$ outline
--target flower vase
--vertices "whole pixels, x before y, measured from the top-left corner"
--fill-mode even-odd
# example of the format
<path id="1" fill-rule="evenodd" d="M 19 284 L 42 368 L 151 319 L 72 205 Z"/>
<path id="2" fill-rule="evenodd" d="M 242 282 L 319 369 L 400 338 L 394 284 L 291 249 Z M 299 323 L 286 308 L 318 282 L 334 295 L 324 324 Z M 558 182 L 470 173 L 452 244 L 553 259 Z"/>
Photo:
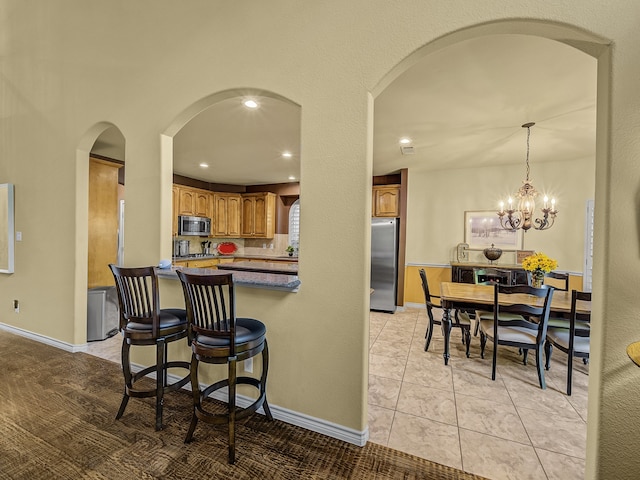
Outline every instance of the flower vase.
<path id="1" fill-rule="evenodd" d="M 544 279 L 544 273 L 542 272 L 538 273 L 534 272 L 533 274 L 532 272 L 532 286 L 535 288 L 542 288 Z"/>

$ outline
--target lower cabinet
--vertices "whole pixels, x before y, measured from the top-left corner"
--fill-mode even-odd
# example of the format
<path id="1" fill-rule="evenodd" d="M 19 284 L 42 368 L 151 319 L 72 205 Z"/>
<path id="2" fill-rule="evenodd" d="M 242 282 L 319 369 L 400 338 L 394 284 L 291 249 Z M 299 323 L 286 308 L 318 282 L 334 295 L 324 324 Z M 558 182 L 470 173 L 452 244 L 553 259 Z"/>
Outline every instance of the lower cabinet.
<path id="1" fill-rule="evenodd" d="M 192 260 L 188 261 L 188 267 L 191 268 L 216 268 L 219 263 L 219 259 L 205 259 L 201 260 Z"/>

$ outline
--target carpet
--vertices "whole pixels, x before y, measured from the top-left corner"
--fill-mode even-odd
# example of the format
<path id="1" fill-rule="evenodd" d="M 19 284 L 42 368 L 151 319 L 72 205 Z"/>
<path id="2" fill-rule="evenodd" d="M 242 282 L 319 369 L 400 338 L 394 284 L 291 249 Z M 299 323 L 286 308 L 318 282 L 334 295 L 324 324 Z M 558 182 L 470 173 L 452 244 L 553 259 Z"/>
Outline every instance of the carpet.
<path id="1" fill-rule="evenodd" d="M 259 414 L 237 424 L 236 465 L 227 465 L 226 428 L 199 423 L 192 443 L 186 446 L 183 441 L 191 416 L 191 393 L 186 391 L 174 392 L 165 397 L 164 430 L 154 431 L 154 399 L 131 399 L 122 418 L 116 421 L 115 414 L 121 400 L 123 381 L 119 365 L 84 353 L 70 353 L 0 330 L 0 479 L 102 479 L 106 480 L 133 479 L 351 479 L 355 480 L 382 479 L 479 479 L 479 477 L 370 442 L 360 447 L 276 420 L 271 423 Z"/>

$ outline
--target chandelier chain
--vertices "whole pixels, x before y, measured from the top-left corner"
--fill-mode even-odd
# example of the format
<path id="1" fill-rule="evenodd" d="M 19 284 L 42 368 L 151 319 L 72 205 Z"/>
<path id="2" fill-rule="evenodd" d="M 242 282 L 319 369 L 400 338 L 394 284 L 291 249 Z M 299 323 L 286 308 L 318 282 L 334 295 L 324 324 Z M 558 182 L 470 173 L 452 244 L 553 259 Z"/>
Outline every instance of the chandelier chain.
<path id="1" fill-rule="evenodd" d="M 529 154 L 530 146 L 529 148 L 530 142 L 530 128 L 531 127 L 527 126 L 527 141 L 526 162 L 526 181 L 529 182 L 530 167 L 529 162 Z"/>

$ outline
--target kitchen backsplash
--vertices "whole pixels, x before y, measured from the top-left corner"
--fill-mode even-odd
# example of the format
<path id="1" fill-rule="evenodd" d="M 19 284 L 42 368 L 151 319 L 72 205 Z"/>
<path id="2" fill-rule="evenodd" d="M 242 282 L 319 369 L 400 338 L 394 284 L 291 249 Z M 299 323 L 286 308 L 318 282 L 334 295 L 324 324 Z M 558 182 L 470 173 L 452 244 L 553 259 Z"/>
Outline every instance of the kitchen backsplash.
<path id="1" fill-rule="evenodd" d="M 211 241 L 211 251 L 215 253 L 215 247 L 218 243 L 225 242 L 232 242 L 236 244 L 237 248 L 237 254 L 277 256 L 287 255 L 286 249 L 288 245 L 288 234 L 276 234 L 273 239 L 244 239 L 222 238 L 207 238 L 206 241 Z M 190 240 L 189 254 L 203 253 L 201 242 L 206 240 L 199 237 L 187 237 L 177 236 L 177 240 Z"/>

